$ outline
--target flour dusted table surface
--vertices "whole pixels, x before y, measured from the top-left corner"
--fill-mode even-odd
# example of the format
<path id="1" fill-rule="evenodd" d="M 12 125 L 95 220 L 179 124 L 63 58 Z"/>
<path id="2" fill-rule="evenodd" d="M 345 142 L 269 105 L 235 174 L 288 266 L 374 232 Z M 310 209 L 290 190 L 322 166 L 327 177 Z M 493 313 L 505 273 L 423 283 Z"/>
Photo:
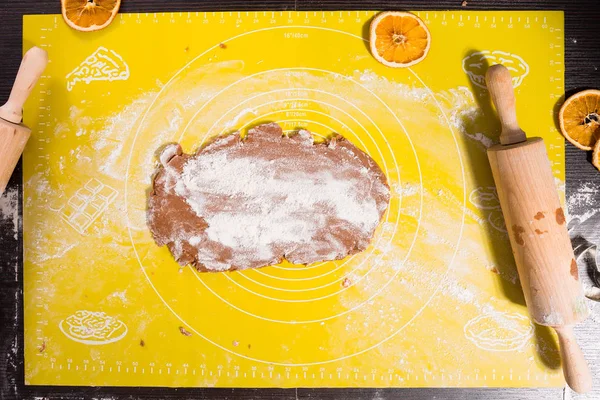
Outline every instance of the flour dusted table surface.
<path id="1" fill-rule="evenodd" d="M 54 398 L 87 398 L 91 397 L 142 398 L 224 398 L 301 398 L 305 397 L 320 398 L 429 398 L 435 396 L 442 398 L 541 398 L 561 398 L 562 390 L 378 390 L 305 390 L 220 390 L 200 389 L 192 390 L 146 389 L 34 388 L 23 387 L 22 346 L 22 305 L 21 235 L 13 230 L 14 220 L 10 211 L 11 198 L 4 198 L 1 204 L 2 212 L 0 246 L 4 251 L 0 256 L 3 288 L 1 294 L 3 314 L 2 345 L 5 356 L 0 364 L 2 375 L 2 398 L 31 398 L 47 396 Z M 566 90 L 595 85 L 600 81 L 597 69 L 600 64 L 597 42 L 593 42 L 598 35 L 598 26 L 594 25 L 593 2 L 588 5 L 564 5 L 559 2 L 533 2 L 519 4 L 519 8 L 559 9 L 563 7 L 574 7 L 566 10 L 565 18 L 566 66 Z M 585 159 L 585 155 L 567 147 L 567 199 L 571 214 L 591 222 L 592 207 L 598 207 L 597 201 L 599 182 L 598 175 Z M 55 13 L 60 12 L 55 1 L 32 6 L 20 5 L 3 6 L 1 12 L 8 22 L 3 28 L 0 52 L 3 56 L 0 70 L 4 73 L 1 88 L 3 96 L 8 95 L 9 85 L 17 68 L 20 57 L 21 20 L 20 15 L 44 12 Z M 178 3 L 126 2 L 122 11 L 131 12 L 174 10 L 192 11 L 207 10 L 236 10 L 245 9 L 243 3 L 231 2 L 216 5 L 207 2 L 197 3 Z M 413 3 L 394 4 L 379 2 L 360 3 L 304 2 L 296 6 L 299 10 L 355 8 L 380 9 L 393 8 L 418 9 L 420 5 Z M 598 317 L 592 317 L 577 333 L 594 372 L 598 376 Z M 578 240 L 598 243 L 598 237 L 593 234 L 593 227 L 588 223 L 576 228 Z M 253 4 L 256 9 L 295 9 L 294 1 Z M 431 7 L 437 9 L 452 8 L 461 9 L 459 2 L 439 2 Z M 13 177 L 11 193 L 20 193 L 16 182 L 21 180 Z M 498 2 L 493 5 L 499 9 L 512 8 L 509 3 Z M 471 3 L 466 8 L 474 9 L 478 4 Z M 587 398 L 594 398 L 596 392 Z M 598 316 L 598 306 L 594 313 Z"/>

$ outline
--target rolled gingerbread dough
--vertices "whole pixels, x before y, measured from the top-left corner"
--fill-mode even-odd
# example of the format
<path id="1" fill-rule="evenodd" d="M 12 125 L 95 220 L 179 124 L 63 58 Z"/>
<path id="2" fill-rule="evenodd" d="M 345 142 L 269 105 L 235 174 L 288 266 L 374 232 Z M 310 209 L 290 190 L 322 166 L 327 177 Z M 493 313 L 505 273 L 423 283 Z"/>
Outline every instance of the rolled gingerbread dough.
<path id="1" fill-rule="evenodd" d="M 340 259 L 366 249 L 388 205 L 389 191 L 385 175 L 372 158 L 339 135 L 323 143 L 315 143 L 310 132 L 303 130 L 286 137 L 278 124 L 271 123 L 254 127 L 243 139 L 239 133 L 219 137 L 193 154 L 183 154 L 180 145 L 169 145 L 163 150 L 148 201 L 148 224 L 158 246 L 166 245 L 180 265 L 191 264 L 201 271 L 222 271 L 255 268 L 276 264 L 285 259 L 293 263 L 303 264 Z"/>

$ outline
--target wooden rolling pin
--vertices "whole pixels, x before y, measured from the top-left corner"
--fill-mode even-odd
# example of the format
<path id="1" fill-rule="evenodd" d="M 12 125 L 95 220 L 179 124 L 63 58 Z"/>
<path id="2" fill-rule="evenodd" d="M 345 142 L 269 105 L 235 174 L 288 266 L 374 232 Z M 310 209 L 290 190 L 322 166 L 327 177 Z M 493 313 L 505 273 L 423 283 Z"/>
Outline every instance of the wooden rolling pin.
<path id="1" fill-rule="evenodd" d="M 577 265 L 567 230 L 565 216 L 558 197 L 554 179 L 544 143 L 541 138 L 527 138 L 517 123 L 514 95 L 511 76 L 507 68 L 501 65 L 494 65 L 487 70 L 486 79 L 488 88 L 502 125 L 500 144 L 489 148 L 488 155 L 517 266 L 522 287 L 529 312 L 536 323 L 553 327 L 558 335 L 565 379 L 571 388 L 577 392 L 590 391 L 592 384 L 592 377 L 585 359 L 574 337 L 572 325 L 586 318 L 588 313 L 578 275 Z"/>
<path id="2" fill-rule="evenodd" d="M 45 69 L 48 60 L 46 51 L 36 47 L 34 47 L 27 51 L 23 58 L 14 83 L 8 100 L 0 109 L 0 195 L 2 195 L 32 131 L 21 123 L 22 119 L 22 109 L 25 102 L 35 84 Z"/>

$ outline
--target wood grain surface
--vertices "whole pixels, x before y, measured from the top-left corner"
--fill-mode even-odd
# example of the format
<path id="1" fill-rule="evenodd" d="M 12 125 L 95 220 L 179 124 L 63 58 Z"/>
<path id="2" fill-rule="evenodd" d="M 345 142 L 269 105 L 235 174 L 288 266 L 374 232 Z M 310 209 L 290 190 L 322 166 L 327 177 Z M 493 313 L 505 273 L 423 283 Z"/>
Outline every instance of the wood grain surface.
<path id="1" fill-rule="evenodd" d="M 519 399 L 529 400 L 580 399 L 600 399 L 600 318 L 591 318 L 576 328 L 576 335 L 590 364 L 595 381 L 594 390 L 584 398 L 562 389 L 286 389 L 211 389 L 125 388 L 25 386 L 23 374 L 22 243 L 22 227 L 15 236 L 12 220 L 0 219 L 0 399 L 68 399 L 182 399 L 367 399 L 372 400 L 395 399 L 453 399 L 496 400 Z M 466 8 L 461 5 L 462 0 L 420 1 L 343 1 L 298 0 L 282 1 L 222 0 L 218 1 L 186 0 L 124 0 L 120 12 L 248 10 L 286 10 L 383 9 L 406 10 L 446 9 L 489 10 L 523 10 L 542 9 L 565 10 L 565 84 L 568 95 L 584 88 L 600 87 L 600 0 L 552 0 L 544 1 L 522 0 L 467 0 Z M 22 33 L 22 14 L 60 13 L 60 0 L 0 0 L 0 101 L 7 99 L 21 59 Z M 600 173 L 590 164 L 590 155 L 567 144 L 567 196 L 591 182 L 600 186 Z M 20 162 L 8 185 L 8 191 L 18 189 L 20 214 L 22 200 L 21 167 Z M 581 235 L 600 245 L 600 226 L 582 227 Z"/>

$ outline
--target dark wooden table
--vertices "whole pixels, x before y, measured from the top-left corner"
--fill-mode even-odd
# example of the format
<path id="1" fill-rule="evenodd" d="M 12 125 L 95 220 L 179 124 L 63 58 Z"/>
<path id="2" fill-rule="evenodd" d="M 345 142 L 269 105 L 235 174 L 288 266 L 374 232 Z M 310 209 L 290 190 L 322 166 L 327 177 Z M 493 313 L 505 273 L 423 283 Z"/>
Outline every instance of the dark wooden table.
<path id="1" fill-rule="evenodd" d="M 561 389 L 314 389 L 205 389 L 52 387 L 24 385 L 23 341 L 22 226 L 15 236 L 12 220 L 0 219 L 0 399 L 172 399 L 371 399 L 375 400 L 388 399 L 543 399 L 579 398 L 571 392 Z M 549 0 L 545 1 L 469 0 L 466 9 L 506 9 L 521 10 L 542 9 L 565 10 L 565 60 L 566 64 L 565 83 L 567 95 L 585 88 L 600 87 L 600 0 Z M 279 1 L 223 0 L 219 1 L 153 0 L 123 0 L 121 12 L 193 11 L 206 10 L 263 10 L 405 9 L 410 10 L 437 9 L 464 9 L 460 0 L 416 1 L 343 1 L 295 0 Z M 22 14 L 60 13 L 60 0 L 18 1 L 0 0 L 0 99 L 6 99 L 21 59 L 22 31 Z M 590 155 L 567 145 L 567 196 L 591 184 L 600 186 L 600 174 L 589 162 Z M 600 398 L 600 304 L 594 316 L 577 328 L 577 334 L 595 375 L 595 390 L 583 398 Z M 582 228 L 588 241 L 593 241 L 600 246 L 600 223 Z M 9 189 L 21 188 L 21 168 L 19 164 L 9 184 Z M 19 189 L 19 214 L 22 194 Z M 594 203 L 600 208 L 600 198 Z"/>

